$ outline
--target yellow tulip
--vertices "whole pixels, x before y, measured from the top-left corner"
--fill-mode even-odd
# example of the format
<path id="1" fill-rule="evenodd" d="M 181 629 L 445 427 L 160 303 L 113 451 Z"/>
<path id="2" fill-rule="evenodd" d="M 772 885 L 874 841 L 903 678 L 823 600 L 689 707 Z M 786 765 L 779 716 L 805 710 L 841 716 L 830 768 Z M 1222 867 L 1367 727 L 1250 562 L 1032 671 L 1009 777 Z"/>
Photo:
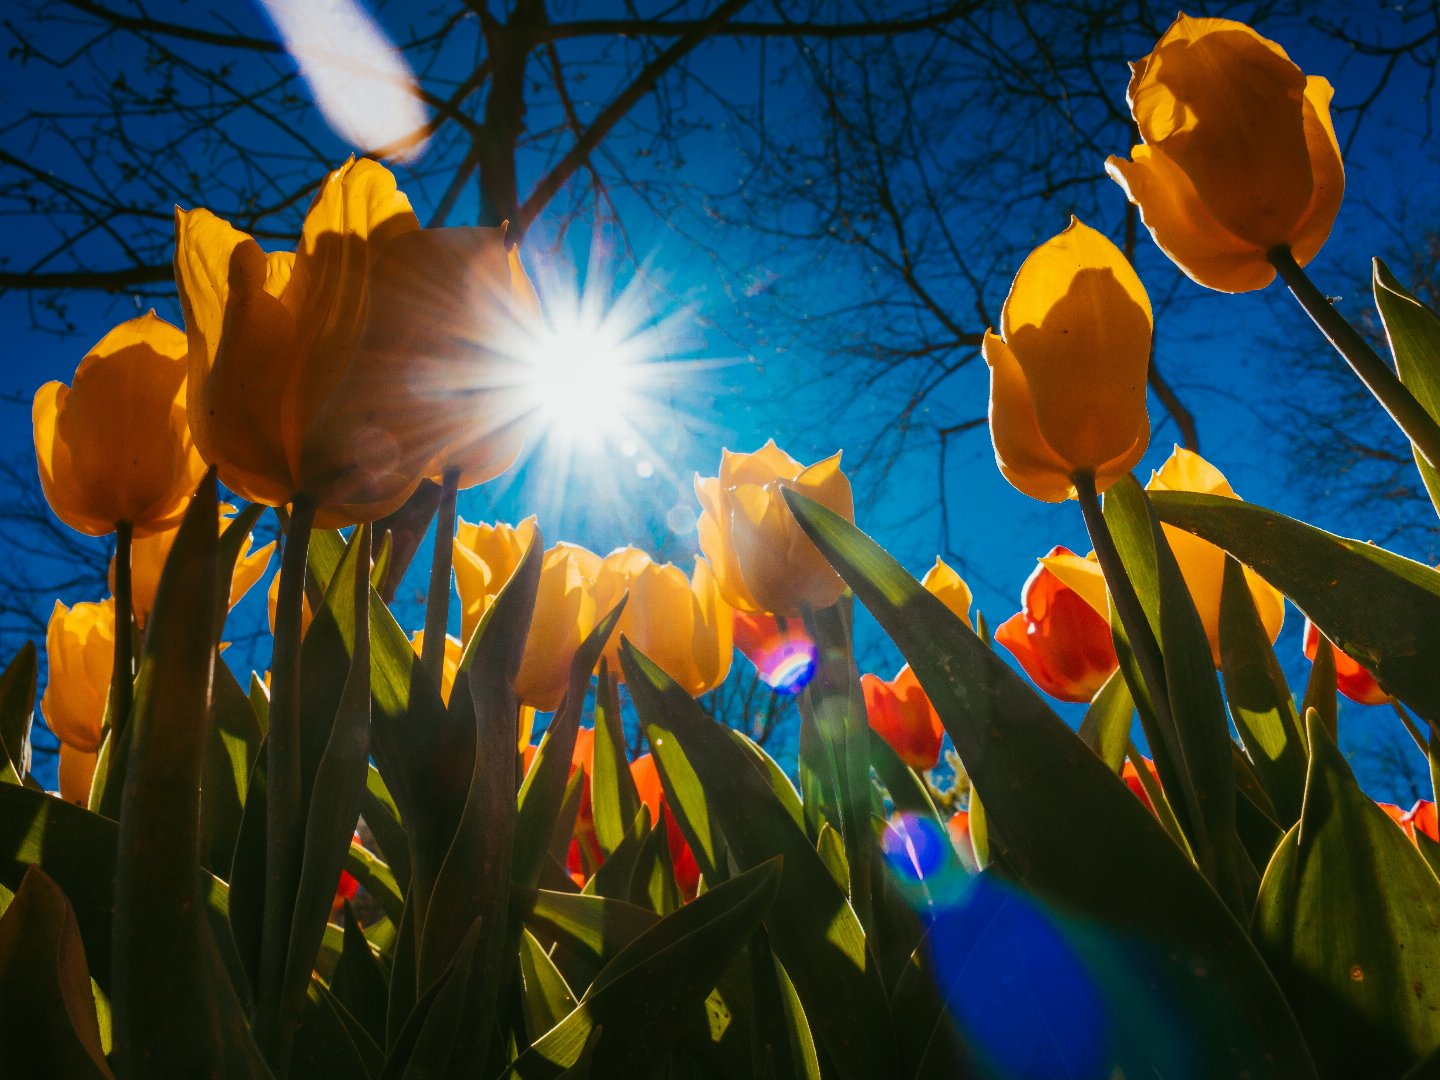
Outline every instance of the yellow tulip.
<path id="1" fill-rule="evenodd" d="M 98 752 L 113 667 L 115 620 L 113 599 L 98 603 L 78 603 L 69 608 L 57 600 L 49 621 L 46 638 L 48 677 L 41 704 L 42 712 L 51 730 L 62 742 L 87 753 Z"/>
<path id="2" fill-rule="evenodd" d="M 948 609 L 968 626 L 972 626 L 970 614 L 970 610 L 973 600 L 972 593 L 968 585 L 954 569 L 937 556 L 935 563 L 922 580 L 923 587 L 942 601 Z"/>
<path id="3" fill-rule="evenodd" d="M 59 748 L 58 781 L 59 794 L 63 800 L 83 806 L 87 805 L 98 757 L 97 753 L 84 751 L 62 742 Z"/>
<path id="4" fill-rule="evenodd" d="M 1020 267 L 1002 311 L 1002 334 L 986 331 L 982 351 L 991 371 L 990 423 L 997 464 L 1012 486 L 1036 499 L 1057 503 L 1075 495 L 1074 476 L 1091 471 L 1100 492 L 1138 463 L 1149 443 L 1146 385 L 1153 324 L 1149 299 L 1136 273 L 1120 251 L 1104 236 L 1073 218 L 1065 231 L 1035 249 Z"/>
<path id="5" fill-rule="evenodd" d="M 516 692 L 523 704 L 548 713 L 557 709 L 568 687 L 571 662 L 580 644 L 594 627 L 598 615 L 595 600 L 595 581 L 602 563 L 599 556 L 579 546 L 561 542 L 544 552 L 532 619 L 516 681 Z M 455 550 L 455 567 L 462 608 L 462 640 L 468 643 L 483 615 L 515 569 L 536 530 L 533 517 L 517 525 L 473 526 L 462 523 Z"/>
<path id="6" fill-rule="evenodd" d="M 58 382 L 46 383 L 35 394 L 32 413 L 35 446 L 42 489 L 54 513 L 71 528 L 90 535 L 106 535 L 127 522 L 138 537 L 176 527 L 206 468 L 192 441 L 186 415 L 186 341 L 183 333 L 151 312 L 116 326 L 89 351 L 75 372 L 72 388 Z"/>
<path id="7" fill-rule="evenodd" d="M 275 630 L 278 602 L 280 577 L 278 573 L 273 576 L 267 592 L 267 610 L 268 626 L 271 634 L 275 634 Z M 313 620 L 313 613 L 308 595 L 304 595 L 302 599 L 301 630 L 302 639 Z"/>
<path id="8" fill-rule="evenodd" d="M 453 544 L 453 566 L 462 609 L 462 640 L 468 641 L 483 612 L 509 579 L 523 558 L 536 534 L 536 518 L 532 515 L 514 526 L 503 523 L 490 524 L 474 524 L 459 520 Z"/>
<path id="9" fill-rule="evenodd" d="M 1344 167 L 1330 116 L 1331 85 L 1323 78 L 1305 75 L 1280 47 L 1241 23 L 1223 19 L 1191 18 L 1180 14 L 1149 56 L 1133 64 L 1127 99 L 1143 142 L 1133 149 L 1131 162 L 1111 156 L 1105 167 L 1137 206 L 1156 243 L 1195 282 L 1226 293 L 1264 288 L 1276 275 L 1266 253 L 1283 244 L 1302 267 L 1319 251 L 1331 229 L 1344 192 Z"/>
<path id="10" fill-rule="evenodd" d="M 724 451 L 718 477 L 695 479 L 695 490 L 703 509 L 698 524 L 700 545 L 726 602 L 740 611 L 796 616 L 834 604 L 845 586 L 796 522 L 783 499 L 782 489 L 794 489 L 850 521 L 854 520 L 853 499 L 849 481 L 840 468 L 840 453 L 806 467 L 778 448 L 772 438 L 760 450 L 749 454 Z"/>
<path id="11" fill-rule="evenodd" d="M 444 702 L 448 704 L 463 653 L 462 643 L 456 637 L 446 634 L 445 649 L 442 672 L 441 695 Z M 417 656 L 421 655 L 423 650 L 424 631 L 416 631 L 411 638 L 412 646 Z"/>
<path id="12" fill-rule="evenodd" d="M 1103 574 L 1093 551 L 1084 557 L 1063 548 L 1058 547 L 1038 560 L 1041 565 L 1052 572 L 1068 587 L 1081 596 L 1093 610 L 1108 621 L 1110 616 L 1109 609 L 1108 593 Z"/>
<path id="13" fill-rule="evenodd" d="M 628 591 L 628 602 L 604 654 L 612 672 L 624 681 L 619 659 L 620 637 L 626 638 L 692 696 L 698 696 L 718 686 L 727 676 L 734 652 L 731 609 L 720 594 L 708 562 L 698 558 L 693 578 L 688 578 L 675 564 L 656 564 L 647 554 L 632 547 L 617 550 L 604 558 L 595 585 L 597 611 L 608 612 Z"/>
<path id="14" fill-rule="evenodd" d="M 160 577 L 178 531 L 178 527 L 135 540 L 131 552 L 132 602 L 137 624 L 143 629 L 154 603 Z M 252 539 L 248 534 L 243 541 L 232 575 L 228 604 L 232 609 L 265 573 L 276 545 L 272 542 L 251 552 Z M 222 534 L 237 511 L 231 505 L 220 503 L 219 527 Z M 109 581 L 112 592 L 115 584 L 115 561 L 112 555 L 109 571 Z"/>
<path id="15" fill-rule="evenodd" d="M 370 422 L 370 414 L 383 403 L 388 428 L 399 433 L 398 445 L 419 456 L 402 470 L 419 469 L 438 480 L 446 469 L 456 471 L 460 489 L 487 481 L 508 469 L 519 454 L 533 410 L 526 350 L 541 326 L 538 299 L 515 249 L 506 250 L 505 228 L 466 227 L 411 231 L 382 246 L 369 275 L 369 309 L 357 352 L 317 423 L 319 445 L 344 445 L 347 432 Z"/>
<path id="16" fill-rule="evenodd" d="M 406 197 L 397 190 L 393 176 L 377 162 L 354 159 L 328 175 L 305 217 L 298 252 L 264 252 L 252 238 L 206 210 L 176 211 L 175 274 L 187 328 L 189 365 L 188 402 L 195 443 L 228 487 L 251 501 L 280 506 L 302 495 L 319 505 L 321 525 L 336 525 L 379 518 L 402 503 L 422 478 L 425 454 L 402 441 L 415 433 L 394 419 L 393 401 L 350 402 L 353 421 L 342 430 L 316 423 L 355 357 L 369 305 L 369 271 L 387 244 L 420 227 Z"/>
<path id="17" fill-rule="evenodd" d="M 1223 550 L 1191 533 L 1165 524 L 1164 533 L 1174 554 L 1203 624 L 1216 666 L 1220 663 L 1219 623 L 1225 558 Z M 1146 486 L 1149 491 L 1184 491 L 1238 498 L 1221 472 L 1197 454 L 1177 446 L 1172 455 Z M 1278 636 L 1284 620 L 1283 595 L 1246 566 L 1244 573 L 1261 621 L 1272 643 Z"/>

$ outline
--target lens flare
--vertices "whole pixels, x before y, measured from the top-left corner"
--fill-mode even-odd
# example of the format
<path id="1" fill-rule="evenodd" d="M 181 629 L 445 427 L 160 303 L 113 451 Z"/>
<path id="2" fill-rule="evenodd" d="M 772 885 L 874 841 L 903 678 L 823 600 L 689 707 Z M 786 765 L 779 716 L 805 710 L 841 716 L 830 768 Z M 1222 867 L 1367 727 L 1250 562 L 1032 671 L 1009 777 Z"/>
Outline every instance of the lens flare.
<path id="1" fill-rule="evenodd" d="M 778 693 L 790 695 L 798 694 L 809 684 L 815 673 L 818 653 L 816 645 L 798 620 L 781 620 L 766 614 L 735 612 L 733 628 L 736 647 L 754 664 L 762 681 Z"/>

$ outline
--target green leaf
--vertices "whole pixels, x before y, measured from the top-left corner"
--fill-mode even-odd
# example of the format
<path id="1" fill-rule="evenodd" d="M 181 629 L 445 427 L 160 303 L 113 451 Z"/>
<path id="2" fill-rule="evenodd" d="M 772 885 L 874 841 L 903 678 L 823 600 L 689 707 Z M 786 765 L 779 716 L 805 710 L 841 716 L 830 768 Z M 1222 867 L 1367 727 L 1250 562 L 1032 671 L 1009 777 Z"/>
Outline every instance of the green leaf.
<path id="1" fill-rule="evenodd" d="M 377 1042 L 384 1043 L 388 994 L 387 979 L 381 964 L 374 954 L 347 899 L 343 906 L 344 933 L 341 957 L 336 966 L 329 988 L 334 997 L 371 1036 Z"/>
<path id="2" fill-rule="evenodd" d="M 0 754 L 13 772 L 13 782 L 19 783 L 28 775 L 30 760 L 30 731 L 33 720 L 37 682 L 37 655 L 33 642 L 27 641 L 0 676 Z"/>
<path id="3" fill-rule="evenodd" d="M 1346 762 L 1313 712 L 1306 717 L 1311 756 L 1301 820 L 1286 836 L 1266 872 L 1255 914 L 1255 934 L 1287 994 L 1325 1076 L 1396 1076 L 1435 1048 L 1440 996 L 1440 883 L 1404 832 L 1360 790 Z"/>
<path id="4" fill-rule="evenodd" d="M 1301 714 L 1306 715 L 1312 708 L 1316 711 L 1333 741 L 1338 737 L 1338 694 L 1337 671 L 1334 650 L 1329 640 L 1322 631 L 1301 704 Z"/>
<path id="5" fill-rule="evenodd" d="M 362 816 L 369 827 L 402 896 L 409 886 L 410 877 L 409 849 L 399 812 L 379 771 L 372 764 L 367 771 L 366 786 L 362 799 Z"/>
<path id="6" fill-rule="evenodd" d="M 1236 1075 L 1247 1068 L 1256 1075 L 1314 1073 L 1306 1048 L 1278 987 L 1235 918 L 1124 784 L 1019 676 L 970 632 L 961 633 L 952 615 L 893 559 L 849 523 L 815 503 L 787 491 L 793 514 L 828 560 L 899 646 L 933 702 L 985 807 L 989 844 L 1014 879 L 1042 900 L 1139 940 L 1165 943 L 1163 953 L 1148 953 L 1144 962 L 1181 1009 L 1212 1018 L 1207 1029 L 1227 1034 L 1196 1045 L 1195 1075 Z"/>
<path id="7" fill-rule="evenodd" d="M 404 908 L 404 896 L 398 883 L 387 865 L 358 842 L 352 840 L 345 858 L 344 867 L 371 896 L 393 922 L 398 925 L 402 917 Z"/>
<path id="8" fill-rule="evenodd" d="M 1129 741 L 1135 705 L 1123 673 L 1116 670 L 1096 693 L 1086 711 L 1077 734 L 1115 774 L 1121 773 Z"/>
<path id="9" fill-rule="evenodd" d="M 249 779 L 257 759 L 263 736 L 248 698 L 225 663 L 216 661 L 210 713 L 211 730 L 206 748 L 201 787 L 202 859 L 205 866 L 218 875 L 229 876 L 241 826 Z"/>
<path id="10" fill-rule="evenodd" d="M 689 1011 L 699 1006 L 719 981 L 729 963 L 754 932 L 778 891 L 780 867 L 775 859 L 719 885 L 663 919 L 639 936 L 604 968 L 574 1011 L 515 1061 L 511 1075 L 522 1077 L 555 1077 L 579 1060 L 597 1026 L 605 1029 L 593 1051 L 592 1076 L 628 1076 L 653 1072 L 657 1062 L 664 1060 L 679 1033 L 680 1023 Z"/>
<path id="11" fill-rule="evenodd" d="M 1256 875 L 1243 875 L 1235 821 L 1235 795 L 1229 723 L 1217 680 L 1209 642 L 1177 562 L 1138 482 L 1129 474 L 1112 485 L 1105 495 L 1105 516 L 1162 651 L 1171 727 L 1165 722 L 1166 709 L 1156 713 L 1160 739 L 1149 738 L 1161 780 L 1202 872 L 1237 914 L 1247 913 Z"/>
<path id="12" fill-rule="evenodd" d="M 751 1075 L 755 1077 L 772 1077 L 776 1080 L 820 1080 L 821 1075 L 813 1040 L 793 985 L 772 954 L 765 931 L 762 927 L 751 939 L 748 948 L 753 996 L 751 1027 L 752 1042 Z"/>
<path id="13" fill-rule="evenodd" d="M 0 918 L 0 1039 L 7 1073 L 18 1076 L 81 1078 L 113 1076 L 105 1059 L 83 944 L 73 909 L 57 885 L 40 868 L 28 868 L 12 901 Z"/>
<path id="14" fill-rule="evenodd" d="M 667 802 L 677 808 L 677 820 L 714 818 L 724 836 L 730 856 L 742 870 L 752 868 L 778 855 L 785 859 L 779 894 L 765 920 L 773 948 L 793 980 L 815 1031 L 842 1076 L 884 1076 L 894 1060 L 894 1045 L 881 976 L 857 917 L 806 836 L 771 789 L 769 780 L 746 753 L 677 685 L 626 641 L 621 654 L 631 696 L 657 758 L 668 751 L 683 754 L 698 780 L 705 806 L 686 805 L 695 793 L 665 786 Z"/>
<path id="15" fill-rule="evenodd" d="M 1158 516 L 1225 549 L 1291 599 L 1330 640 L 1372 672 L 1384 687 L 1431 720 L 1440 722 L 1440 681 L 1434 677 L 1440 666 L 1440 575 L 1429 567 L 1368 544 L 1346 539 L 1249 503 L 1224 497 L 1167 491 L 1151 497 Z"/>
<path id="16" fill-rule="evenodd" d="M 258 1055 L 233 991 L 218 976 L 218 962 L 201 895 L 200 785 L 203 768 L 212 670 L 218 645 L 218 553 L 216 484 L 213 469 L 202 483 L 183 520 L 162 573 L 147 630 L 130 729 L 132 736 L 121 802 L 115 868 L 111 986 L 115 1064 L 126 1074 L 160 1071 L 178 1076 L 220 1072 L 259 1075 Z"/>
<path id="17" fill-rule="evenodd" d="M 602 855 L 608 859 L 625 838 L 634 834 L 633 826 L 640 808 L 640 797 L 630 770 L 614 677 L 602 659 L 596 694 L 594 752 L 591 774 L 591 802 L 596 838 Z"/>
<path id="18" fill-rule="evenodd" d="M 1220 616 L 1220 636 L 1223 680 L 1229 712 L 1267 795 L 1285 828 L 1299 819 L 1305 777 L 1307 753 L 1293 698 L 1257 611 L 1241 565 L 1232 558 L 1226 558 Z"/>
<path id="19" fill-rule="evenodd" d="M 290 1069 L 291 1076 L 342 1076 L 353 1080 L 377 1076 L 383 1067 L 384 1055 L 377 1043 L 365 1032 L 344 1007 L 318 980 L 310 979 L 295 1033 Z"/>
<path id="20" fill-rule="evenodd" d="M 520 966 L 522 981 L 522 1001 L 529 1041 L 533 1043 L 563 1020 L 577 1005 L 576 997 L 550 956 L 536 938 L 528 931 L 523 931 L 520 944 Z"/>
<path id="21" fill-rule="evenodd" d="M 1440 318 L 1399 283 L 1380 259 L 1376 258 L 1373 269 L 1373 292 L 1383 322 L 1399 378 L 1431 417 L 1440 419 Z M 1440 510 L 1440 473 L 1418 450 L 1411 447 L 1422 478 L 1433 502 Z"/>
<path id="22" fill-rule="evenodd" d="M 553 943 L 572 962 L 560 965 L 567 970 L 567 979 L 572 986 L 587 987 L 602 968 L 633 940 L 656 923 L 658 918 L 654 913 L 625 901 L 588 894 L 579 894 L 539 890 L 526 918 L 526 925 L 540 940 Z"/>

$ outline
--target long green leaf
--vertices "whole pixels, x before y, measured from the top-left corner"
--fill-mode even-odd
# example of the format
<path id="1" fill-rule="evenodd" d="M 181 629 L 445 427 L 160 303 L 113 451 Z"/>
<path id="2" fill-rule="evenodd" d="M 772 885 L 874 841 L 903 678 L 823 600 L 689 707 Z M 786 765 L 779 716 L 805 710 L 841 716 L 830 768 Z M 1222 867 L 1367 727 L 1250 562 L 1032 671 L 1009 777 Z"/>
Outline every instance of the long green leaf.
<path id="1" fill-rule="evenodd" d="M 202 780 L 202 853 L 205 866 L 213 872 L 229 877 L 242 821 L 248 785 L 263 739 L 260 726 L 249 700 L 227 665 L 216 661 L 211 706 L 211 732 L 207 743 Z"/>
<path id="2" fill-rule="evenodd" d="M 1306 719 L 1311 755 L 1301 821 L 1288 832 L 1265 874 L 1255 915 L 1255 933 L 1293 1005 L 1324 1076 L 1397 1076 L 1436 1047 L 1440 1031 L 1440 883 L 1403 831 L 1359 789 L 1349 767 L 1313 711 Z"/>
<path id="3" fill-rule="evenodd" d="M 640 798 L 629 767 L 615 678 L 602 660 L 596 695 L 594 753 L 591 774 L 591 802 L 596 838 L 602 855 L 608 859 L 625 838 L 633 833 L 632 827 L 640 808 Z"/>
<path id="4" fill-rule="evenodd" d="M 1373 269 L 1373 292 L 1400 379 L 1432 418 L 1440 418 L 1440 318 L 1400 284 L 1381 260 L 1375 258 Z M 1440 510 L 1440 472 L 1416 449 L 1412 448 L 1416 462 L 1432 501 Z"/>
<path id="5" fill-rule="evenodd" d="M 0 752 L 13 773 L 13 782 L 22 782 L 30 770 L 30 731 L 33 720 L 37 682 L 37 654 L 33 642 L 27 641 L 0 676 Z"/>
<path id="6" fill-rule="evenodd" d="M 731 856 L 742 869 L 752 868 L 779 854 L 785 861 L 779 896 L 765 919 L 773 949 L 794 981 L 815 1031 L 841 1076 L 883 1076 L 894 1059 L 894 1043 L 881 976 L 857 917 L 808 839 L 770 788 L 770 782 L 753 760 L 664 672 L 624 641 L 621 654 L 631 695 L 658 758 L 670 742 L 685 756 L 699 783 L 705 806 L 685 805 L 697 792 L 666 786 L 666 798 L 677 809 L 677 819 L 716 819 Z"/>
<path id="7" fill-rule="evenodd" d="M 961 633 L 953 616 L 891 557 L 849 523 L 814 502 L 787 491 L 791 508 L 802 527 L 901 649 L 928 692 L 986 809 L 989 844 L 1015 879 L 1042 899 L 1140 940 L 1164 943 L 1163 952 L 1146 958 L 1175 999 L 1208 1016 L 1206 1037 L 1196 1045 L 1196 1075 L 1235 1075 L 1248 1068 L 1255 1074 L 1311 1075 L 1314 1067 L 1279 988 L 1235 918 L 1124 784 L 1020 677 L 970 632 Z"/>
<path id="8" fill-rule="evenodd" d="M 1434 675 L 1440 668 L 1440 574 L 1429 567 L 1368 544 L 1340 537 L 1255 505 L 1218 496 L 1164 491 L 1151 497 L 1159 518 L 1224 548 L 1290 598 L 1330 640 L 1372 672 L 1383 686 L 1432 721 L 1440 721 L 1440 682 Z"/>

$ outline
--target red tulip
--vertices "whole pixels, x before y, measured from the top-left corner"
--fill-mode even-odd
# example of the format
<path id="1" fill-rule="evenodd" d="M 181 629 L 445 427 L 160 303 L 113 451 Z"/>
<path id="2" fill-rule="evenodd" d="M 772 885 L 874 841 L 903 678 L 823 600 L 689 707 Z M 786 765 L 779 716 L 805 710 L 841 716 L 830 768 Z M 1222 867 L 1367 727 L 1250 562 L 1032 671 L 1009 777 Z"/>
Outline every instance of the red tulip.
<path id="1" fill-rule="evenodd" d="M 657 767 L 651 754 L 644 754 L 630 763 L 631 772 L 642 801 L 648 807 L 653 827 L 658 827 L 663 813 L 669 850 L 676 882 L 684 899 L 688 901 L 694 897 L 698 889 L 700 874 L 698 863 L 692 850 L 686 841 L 665 798 Z"/>
<path id="2" fill-rule="evenodd" d="M 1389 695 L 1379 685 L 1371 673 L 1348 655 L 1332 644 L 1336 669 L 1337 687 L 1340 693 L 1354 702 L 1365 705 L 1381 705 L 1389 701 Z M 1305 656 L 1313 663 L 1320 638 L 1319 629 L 1307 619 L 1304 632 L 1303 647 Z"/>
<path id="3" fill-rule="evenodd" d="M 1418 800 L 1409 812 L 1401 819 L 1401 823 L 1407 830 L 1413 839 L 1417 833 L 1422 833 L 1431 840 L 1440 843 L 1440 820 L 1437 820 L 1437 808 L 1434 802 L 1427 800 Z"/>
<path id="4" fill-rule="evenodd" d="M 1155 808 L 1142 782 L 1139 772 L 1131 759 L 1127 758 L 1124 763 L 1121 776 L 1123 780 L 1137 798 L 1154 814 Z M 1153 761 L 1147 758 L 1142 758 L 1147 770 L 1154 781 L 1158 786 L 1159 782 L 1158 773 Z"/>
<path id="5" fill-rule="evenodd" d="M 887 682 L 872 674 L 864 674 L 861 681 L 869 724 L 891 747 L 906 764 L 915 769 L 923 771 L 934 767 L 938 763 L 944 731 L 940 718 L 908 664 L 903 666 L 894 679 Z"/>
<path id="6" fill-rule="evenodd" d="M 1048 694 L 1062 701 L 1088 702 L 1118 666 L 1109 625 L 1083 597 L 1042 564 L 1033 571 L 1022 589 L 1022 610 L 998 627 L 994 639 L 1008 649 L 1035 683 Z M 1067 548 L 1057 546 L 1046 556 L 1073 555 Z"/>

